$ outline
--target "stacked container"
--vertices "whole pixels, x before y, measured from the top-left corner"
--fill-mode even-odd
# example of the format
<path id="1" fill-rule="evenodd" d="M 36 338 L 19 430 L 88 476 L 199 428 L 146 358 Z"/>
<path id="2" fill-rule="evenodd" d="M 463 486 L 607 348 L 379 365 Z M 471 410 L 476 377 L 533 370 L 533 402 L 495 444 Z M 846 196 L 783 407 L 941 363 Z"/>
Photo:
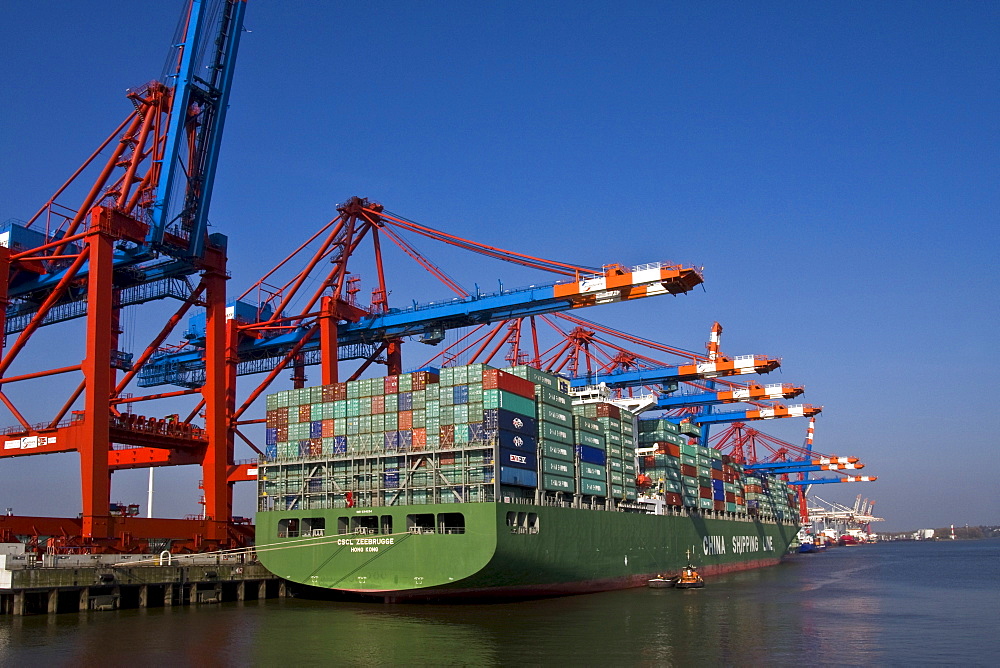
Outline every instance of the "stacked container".
<path id="1" fill-rule="evenodd" d="M 723 512 L 742 513 L 751 510 L 765 515 L 786 518 L 794 517 L 794 494 L 790 494 L 785 482 L 764 474 L 744 474 L 744 468 L 716 449 L 695 445 L 696 441 L 686 437 L 696 435 L 697 426 L 686 423 L 677 424 L 667 418 L 639 420 L 639 452 L 649 453 L 640 458 L 640 470 L 651 479 L 655 494 L 662 493 L 668 505 Z"/>
<path id="2" fill-rule="evenodd" d="M 279 392 L 267 398 L 266 451 L 261 463 L 261 506 L 281 509 L 478 501 L 513 498 L 537 500 L 541 493 L 562 504 L 581 499 L 589 506 L 637 497 L 634 415 L 611 404 L 574 404 L 567 379 L 522 365 L 502 371 L 482 364 L 436 370 L 429 368 L 405 374 Z"/>
<path id="3" fill-rule="evenodd" d="M 517 366 L 505 370 L 534 384 L 538 416 L 537 435 L 540 458 L 540 486 L 543 491 L 563 494 L 570 499 L 578 492 L 576 451 L 572 427 L 572 397 L 566 392 L 565 379 L 527 366 Z"/>

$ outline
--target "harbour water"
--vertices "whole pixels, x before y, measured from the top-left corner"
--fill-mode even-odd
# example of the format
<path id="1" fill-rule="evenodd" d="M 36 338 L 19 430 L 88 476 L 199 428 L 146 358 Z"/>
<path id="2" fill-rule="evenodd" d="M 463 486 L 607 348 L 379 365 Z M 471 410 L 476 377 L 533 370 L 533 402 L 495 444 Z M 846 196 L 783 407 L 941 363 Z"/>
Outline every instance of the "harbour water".
<path id="1" fill-rule="evenodd" d="M 285 599 L 198 607 L 25 617 L 0 617 L 0 666 L 44 665 L 59 666 L 187 665 L 192 666 L 391 665 L 540 665 L 663 666 L 938 665 L 997 666 L 1000 662 L 1000 540 L 880 544 L 830 549 L 821 554 L 797 555 L 778 567 L 727 575 L 710 580 L 706 589 L 689 591 L 640 589 L 581 596 L 487 605 L 391 605 Z"/>

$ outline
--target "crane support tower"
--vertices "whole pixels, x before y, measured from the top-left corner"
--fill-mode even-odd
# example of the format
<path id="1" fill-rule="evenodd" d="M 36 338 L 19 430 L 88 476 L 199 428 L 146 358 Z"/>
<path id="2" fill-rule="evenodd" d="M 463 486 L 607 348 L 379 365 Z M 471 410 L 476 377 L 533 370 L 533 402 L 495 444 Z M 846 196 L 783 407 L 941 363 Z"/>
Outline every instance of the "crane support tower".
<path id="1" fill-rule="evenodd" d="M 181 40 L 172 47 L 167 75 L 126 92 L 133 111 L 73 175 L 27 222 L 9 222 L 0 233 L 0 295 L 3 331 L 10 343 L 0 359 L 0 400 L 18 424 L 6 430 L 0 457 L 59 452 L 80 453 L 82 512 L 79 520 L 64 520 L 52 534 L 91 550 L 135 548 L 129 541 L 185 538 L 185 548 L 206 549 L 234 542 L 229 519 L 231 445 L 226 442 L 228 414 L 223 342 L 225 334 L 226 237 L 207 233 L 208 214 L 245 8 L 244 0 L 225 0 L 215 3 L 191 0 L 181 18 Z M 203 397 L 204 427 L 195 427 L 190 421 L 123 414 L 123 405 L 157 397 L 125 397 L 123 390 L 163 339 L 159 336 L 136 361 L 120 347 L 120 309 L 166 298 L 178 299 L 182 305 L 164 327 L 163 338 L 193 305 L 204 306 L 213 355 L 206 359 L 206 381 L 198 390 Z M 186 462 L 202 465 L 207 512 L 196 528 L 180 521 L 116 516 L 110 512 L 110 478 L 123 448 L 154 448 L 183 454 Z M 14 363 L 37 364 L 41 355 L 22 355 L 39 329 L 78 319 L 85 320 L 84 354 L 81 364 L 9 375 Z M 63 374 L 75 374 L 80 382 L 65 400 L 54 397 L 56 412 L 42 423 L 28 422 L 12 397 L 18 383 Z M 0 534 L 20 536 L 46 523 L 12 516 L 0 523 Z M 82 201 L 66 205 L 62 200 L 94 172 L 98 172 Z M 103 169 L 95 160 L 108 151 Z"/>

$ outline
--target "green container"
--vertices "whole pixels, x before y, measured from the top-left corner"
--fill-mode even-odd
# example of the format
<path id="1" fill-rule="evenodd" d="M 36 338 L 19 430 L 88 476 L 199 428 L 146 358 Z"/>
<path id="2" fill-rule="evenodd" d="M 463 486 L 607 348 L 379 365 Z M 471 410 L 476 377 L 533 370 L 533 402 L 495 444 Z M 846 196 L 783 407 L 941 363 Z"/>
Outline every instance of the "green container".
<path id="1" fill-rule="evenodd" d="M 624 487 L 621 485 L 611 484 L 611 497 L 620 499 L 624 497 L 625 491 Z"/>
<path id="2" fill-rule="evenodd" d="M 538 415 L 539 419 L 545 422 L 565 428 L 569 429 L 573 429 L 573 415 L 568 411 L 543 404 L 538 406 Z"/>
<path id="3" fill-rule="evenodd" d="M 613 484 L 622 485 L 624 482 L 624 478 L 622 473 L 617 471 L 610 471 L 608 475 L 608 480 Z"/>
<path id="4" fill-rule="evenodd" d="M 544 386 L 550 389 L 562 392 L 568 392 L 569 388 L 569 380 L 534 368 L 526 365 L 520 365 L 503 369 L 507 373 L 526 379 L 537 385 Z"/>
<path id="5" fill-rule="evenodd" d="M 623 472 L 623 463 L 621 460 L 609 457 L 607 460 L 607 468 L 612 471 Z"/>
<path id="6" fill-rule="evenodd" d="M 575 477 L 575 465 L 571 462 L 559 459 L 553 459 L 542 457 L 542 469 L 543 473 L 561 476 L 571 477 Z"/>
<path id="7" fill-rule="evenodd" d="M 546 458 L 557 459 L 570 462 L 574 462 L 575 457 L 574 447 L 561 443 L 556 443 L 549 441 L 542 441 L 540 448 L 542 455 Z"/>
<path id="8" fill-rule="evenodd" d="M 605 442 L 602 436 L 587 432 L 579 431 L 574 434 L 580 445 L 586 445 L 604 450 L 605 448 Z"/>
<path id="9" fill-rule="evenodd" d="M 699 498 L 698 508 L 703 509 L 710 509 L 708 510 L 714 509 L 714 501 L 711 499 Z"/>
<path id="10" fill-rule="evenodd" d="M 573 433 L 571 429 L 563 426 L 544 421 L 539 423 L 539 436 L 542 441 L 547 441 L 560 443 L 571 446 L 574 445 Z"/>
<path id="11" fill-rule="evenodd" d="M 692 455 L 682 454 L 680 458 L 680 463 L 683 465 L 693 466 L 697 467 L 698 463 L 697 457 Z"/>
<path id="12" fill-rule="evenodd" d="M 580 474 L 582 478 L 605 480 L 607 476 L 607 471 L 605 466 L 604 466 L 582 462 L 579 465 Z"/>
<path id="13" fill-rule="evenodd" d="M 580 483 L 580 490 L 581 494 L 595 496 L 607 496 L 607 483 L 601 480 L 581 478 Z"/>
<path id="14" fill-rule="evenodd" d="M 536 385 L 535 395 L 537 400 L 544 404 L 568 411 L 572 411 L 572 396 L 543 385 Z"/>
<path id="15" fill-rule="evenodd" d="M 654 432 L 663 431 L 670 432 L 675 434 L 679 432 L 679 428 L 677 424 L 665 419 L 655 419 L 651 420 L 639 420 L 639 432 Z"/>
<path id="16" fill-rule="evenodd" d="M 573 422 L 574 430 L 578 432 L 588 432 L 599 436 L 603 439 L 604 435 L 604 431 L 600 423 L 595 419 L 585 417 L 577 415 L 578 416 L 573 416 Z"/>
<path id="17" fill-rule="evenodd" d="M 679 493 L 683 492 L 683 487 L 678 481 L 672 480 L 664 480 L 662 484 L 663 484 L 664 490 L 668 492 Z"/>
<path id="18" fill-rule="evenodd" d="M 501 390 L 483 390 L 483 405 L 484 409 L 503 409 L 534 418 L 536 417 L 536 406 L 534 400 Z"/>
<path id="19" fill-rule="evenodd" d="M 543 476 L 543 489 L 549 491 L 575 493 L 576 484 L 574 478 L 545 473 Z"/>

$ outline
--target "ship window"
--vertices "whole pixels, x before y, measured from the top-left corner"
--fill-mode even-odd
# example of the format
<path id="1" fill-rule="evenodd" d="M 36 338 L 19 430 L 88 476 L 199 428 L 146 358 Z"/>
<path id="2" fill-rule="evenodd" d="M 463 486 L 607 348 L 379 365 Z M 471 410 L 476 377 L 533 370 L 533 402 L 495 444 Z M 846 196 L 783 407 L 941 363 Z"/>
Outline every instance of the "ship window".
<path id="1" fill-rule="evenodd" d="M 381 515 L 381 534 L 392 534 L 393 530 L 393 517 L 390 515 Z"/>
<path id="2" fill-rule="evenodd" d="M 438 522 L 439 532 L 446 534 L 461 534 L 465 533 L 465 522 L 463 513 L 442 513 L 437 516 Z"/>
<path id="3" fill-rule="evenodd" d="M 316 518 L 304 518 L 302 521 L 302 536 L 323 536 L 325 533 L 325 518 L 321 517 Z"/>
<path id="4" fill-rule="evenodd" d="M 278 525 L 278 538 L 291 538 L 299 536 L 299 519 L 296 518 L 280 519 Z"/>
<path id="5" fill-rule="evenodd" d="M 362 516 L 352 518 L 351 527 L 353 533 L 358 534 L 374 534 L 378 532 L 378 517 L 374 516 Z"/>
<path id="6" fill-rule="evenodd" d="M 516 518 L 517 512 L 506 512 L 506 525 L 513 528 L 516 524 Z"/>
<path id="7" fill-rule="evenodd" d="M 348 517 L 338 517 L 338 527 L 337 534 L 347 534 L 349 531 L 349 521 L 350 521 Z"/>
<path id="8" fill-rule="evenodd" d="M 536 513 L 528 513 L 527 520 L 527 524 L 529 533 L 538 533 L 538 517 Z"/>
<path id="9" fill-rule="evenodd" d="M 411 514 L 407 516 L 407 531 L 411 533 L 434 533 L 435 529 L 434 514 Z"/>

